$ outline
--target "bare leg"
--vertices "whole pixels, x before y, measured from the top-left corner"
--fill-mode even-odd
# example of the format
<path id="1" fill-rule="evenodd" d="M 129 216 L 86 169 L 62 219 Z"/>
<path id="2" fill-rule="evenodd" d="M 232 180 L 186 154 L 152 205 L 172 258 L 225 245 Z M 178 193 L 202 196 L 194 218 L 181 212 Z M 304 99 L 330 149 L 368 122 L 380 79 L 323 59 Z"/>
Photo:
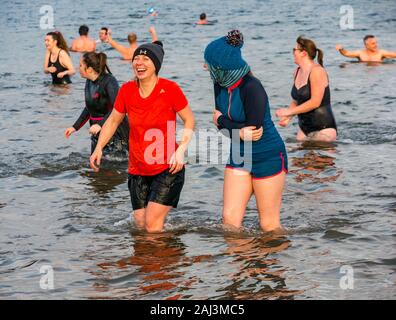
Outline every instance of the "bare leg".
<path id="1" fill-rule="evenodd" d="M 223 218 L 223 223 L 226 225 L 230 225 L 236 228 L 240 228 L 242 224 L 243 217 L 244 217 L 247 204 L 252 194 L 253 189 L 252 186 L 252 179 L 250 173 L 242 170 L 225 168 L 223 199 L 224 197 Z"/>
<path id="2" fill-rule="evenodd" d="M 309 140 L 316 141 L 332 142 L 336 140 L 337 136 L 337 132 L 335 129 L 331 128 L 328 128 L 312 133 L 312 137 L 310 134 L 309 139 Z"/>
<path id="3" fill-rule="evenodd" d="M 282 196 L 283 190 L 285 183 L 285 172 L 283 172 L 271 178 L 263 179 L 253 179 L 253 187 L 259 212 L 260 224 L 263 231 L 272 231 L 277 229 L 282 228 L 280 222 L 280 212 L 282 200 Z"/>
<path id="4" fill-rule="evenodd" d="M 132 215 L 134 219 L 135 223 L 138 228 L 144 229 L 145 227 L 145 213 L 146 209 L 143 208 L 143 209 L 134 210 L 132 213 Z"/>
<path id="5" fill-rule="evenodd" d="M 308 138 L 307 137 L 301 129 L 299 129 L 296 137 L 297 141 L 304 141 Z"/>
<path id="6" fill-rule="evenodd" d="M 145 228 L 147 232 L 162 232 L 166 217 L 172 207 L 152 202 L 149 202 L 145 213 Z"/>

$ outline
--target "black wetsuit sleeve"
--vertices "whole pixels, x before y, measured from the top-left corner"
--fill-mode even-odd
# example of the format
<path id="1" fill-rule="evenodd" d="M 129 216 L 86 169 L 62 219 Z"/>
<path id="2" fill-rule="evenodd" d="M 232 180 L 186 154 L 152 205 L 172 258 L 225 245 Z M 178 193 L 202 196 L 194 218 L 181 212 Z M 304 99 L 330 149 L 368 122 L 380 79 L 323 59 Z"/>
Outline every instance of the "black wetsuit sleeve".
<path id="1" fill-rule="evenodd" d="M 108 106 L 108 111 L 102 120 L 97 123 L 102 127 L 108 118 L 111 113 L 113 109 L 114 104 L 119 90 L 119 86 L 117 81 L 114 77 L 110 77 L 105 86 L 105 91 L 109 101 Z"/>
<path id="2" fill-rule="evenodd" d="M 89 111 L 87 107 L 85 107 L 82 112 L 78 119 L 77 120 L 74 124 L 73 126 L 76 131 L 77 131 L 82 127 L 83 127 L 88 120 L 89 120 L 90 116 L 90 115 Z"/>

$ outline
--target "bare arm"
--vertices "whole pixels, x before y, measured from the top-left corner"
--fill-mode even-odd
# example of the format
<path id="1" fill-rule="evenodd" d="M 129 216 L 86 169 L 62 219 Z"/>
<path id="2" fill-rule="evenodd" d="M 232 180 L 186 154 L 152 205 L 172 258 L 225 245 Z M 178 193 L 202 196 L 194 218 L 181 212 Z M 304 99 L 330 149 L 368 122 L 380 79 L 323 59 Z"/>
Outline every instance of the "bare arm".
<path id="1" fill-rule="evenodd" d="M 360 58 L 361 51 L 360 50 L 354 51 L 348 51 L 344 49 L 341 45 L 336 45 L 336 50 L 338 51 L 344 56 L 351 58 Z"/>
<path id="2" fill-rule="evenodd" d="M 50 52 L 51 51 L 47 50 L 46 51 L 44 62 L 44 73 L 48 74 L 49 73 L 51 72 L 48 69 L 48 65 L 50 57 Z"/>
<path id="3" fill-rule="evenodd" d="M 195 125 L 195 121 L 193 113 L 189 105 L 178 112 L 179 117 L 181 118 L 184 124 L 184 127 L 181 141 L 179 146 L 175 152 L 172 156 L 169 162 L 170 166 L 169 173 L 174 174 L 183 169 L 184 163 L 184 154 L 187 149 L 188 144 L 192 138 L 193 132 Z"/>
<path id="4" fill-rule="evenodd" d="M 63 71 L 64 75 L 68 74 L 69 75 L 73 75 L 77 72 L 76 71 L 74 68 L 72 61 L 70 57 L 66 52 L 62 50 L 59 55 L 59 57 L 61 65 L 68 69 L 69 70 Z"/>
<path id="5" fill-rule="evenodd" d="M 381 50 L 382 56 L 384 58 L 396 58 L 396 52 L 387 51 L 385 50 Z"/>
<path id="6" fill-rule="evenodd" d="M 150 32 L 152 37 L 152 41 L 151 42 L 159 41 L 158 40 L 158 36 L 156 31 L 154 27 L 155 26 L 151 26 L 149 29 L 149 33 Z"/>
<path id="7" fill-rule="evenodd" d="M 119 44 L 114 40 L 113 40 L 111 35 L 109 33 L 108 36 L 108 43 L 115 49 L 123 55 L 123 56 L 128 55 L 130 54 L 129 50 L 130 49 Z"/>
<path id="8" fill-rule="evenodd" d="M 178 112 L 179 117 L 181 118 L 184 124 L 183 134 L 181 140 L 180 145 L 184 145 L 187 146 L 191 139 L 195 126 L 195 120 L 194 115 L 189 105 L 187 105 L 187 106 Z"/>

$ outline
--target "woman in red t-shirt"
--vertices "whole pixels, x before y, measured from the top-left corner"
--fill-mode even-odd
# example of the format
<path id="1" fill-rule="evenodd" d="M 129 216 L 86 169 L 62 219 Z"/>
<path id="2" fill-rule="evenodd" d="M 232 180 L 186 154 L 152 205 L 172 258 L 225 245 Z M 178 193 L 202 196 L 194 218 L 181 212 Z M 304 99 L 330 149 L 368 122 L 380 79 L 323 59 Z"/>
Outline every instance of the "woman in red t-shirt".
<path id="1" fill-rule="evenodd" d="M 172 206 L 176 209 L 184 182 L 184 154 L 193 132 L 195 122 L 193 114 L 186 98 L 176 83 L 159 77 L 158 75 L 163 59 L 164 53 L 161 42 L 142 44 L 135 50 L 132 61 L 132 65 L 136 80 L 125 83 L 120 89 L 115 102 L 113 111 L 102 128 L 97 146 L 90 159 L 91 168 L 98 172 L 103 149 L 127 114 L 130 128 L 129 141 L 129 151 L 128 186 L 130 193 L 135 222 L 138 227 L 144 228 L 149 232 L 162 232 L 166 217 Z M 184 123 L 184 129 L 180 146 L 176 142 L 176 115 L 177 113 Z"/>

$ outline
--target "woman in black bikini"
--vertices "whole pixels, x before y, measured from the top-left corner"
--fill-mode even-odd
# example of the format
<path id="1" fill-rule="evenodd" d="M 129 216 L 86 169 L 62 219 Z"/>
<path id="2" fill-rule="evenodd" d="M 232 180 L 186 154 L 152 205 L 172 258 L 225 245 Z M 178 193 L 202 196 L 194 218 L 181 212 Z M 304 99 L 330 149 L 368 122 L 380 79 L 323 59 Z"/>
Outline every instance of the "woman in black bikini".
<path id="1" fill-rule="evenodd" d="M 309 140 L 331 142 L 336 140 L 337 136 L 337 128 L 331 106 L 329 82 L 327 74 L 323 66 L 323 52 L 317 48 L 313 41 L 300 36 L 296 41 L 296 45 L 293 49 L 294 55 L 294 61 L 298 66 L 294 76 L 294 83 L 291 94 L 293 99 L 288 108 L 281 108 L 276 111 L 276 116 L 280 118 L 279 125 L 286 126 L 293 116 L 297 115 L 300 129 L 297 135 L 297 140 L 302 141 Z M 314 62 L 316 55 L 319 63 Z"/>
<path id="2" fill-rule="evenodd" d="M 46 53 L 44 63 L 44 73 L 50 73 L 52 77 L 52 83 L 56 85 L 62 85 L 71 83 L 70 76 L 76 72 L 73 66 L 72 61 L 69 54 L 68 48 L 63 36 L 59 31 L 47 33 L 45 39 Z"/>

